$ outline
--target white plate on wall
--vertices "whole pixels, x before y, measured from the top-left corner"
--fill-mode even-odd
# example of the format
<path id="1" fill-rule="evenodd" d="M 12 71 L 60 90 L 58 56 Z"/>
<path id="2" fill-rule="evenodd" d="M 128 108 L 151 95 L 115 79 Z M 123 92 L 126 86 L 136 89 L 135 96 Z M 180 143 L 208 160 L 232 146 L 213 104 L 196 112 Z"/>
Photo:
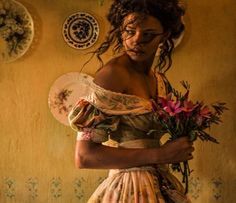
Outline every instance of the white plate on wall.
<path id="1" fill-rule="evenodd" d="M 24 5 L 14 0 L 0 0 L 0 61 L 6 62 L 10 62 L 14 61 L 24 55 L 29 48 L 33 40 L 34 34 L 34 27 L 33 20 L 30 14 Z"/>
<path id="2" fill-rule="evenodd" d="M 62 31 L 63 37 L 66 43 L 71 47 L 77 49 L 86 49 L 94 45 L 98 38 L 99 34 L 99 26 L 97 21 L 91 14 L 84 12 L 78 12 L 68 16 L 63 25 L 63 29 Z"/>
<path id="3" fill-rule="evenodd" d="M 77 72 L 71 72 L 63 75 L 56 79 L 52 86 L 51 87 L 49 93 L 48 101 L 49 107 L 51 112 L 55 118 L 57 120 L 61 123 L 67 126 L 69 126 L 68 117 L 68 115 L 72 108 L 76 103 L 80 97 L 86 95 L 86 87 L 82 80 L 83 79 L 87 77 L 89 77 L 85 74 Z"/>

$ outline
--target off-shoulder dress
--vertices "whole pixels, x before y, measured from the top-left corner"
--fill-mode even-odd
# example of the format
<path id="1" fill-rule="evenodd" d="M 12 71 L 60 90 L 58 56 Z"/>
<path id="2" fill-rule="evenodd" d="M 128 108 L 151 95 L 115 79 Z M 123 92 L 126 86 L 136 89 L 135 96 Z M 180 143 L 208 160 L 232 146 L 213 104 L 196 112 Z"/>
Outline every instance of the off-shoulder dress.
<path id="1" fill-rule="evenodd" d="M 84 75 L 83 81 L 87 89 L 87 94 L 78 100 L 77 104 L 73 108 L 69 114 L 68 118 L 71 126 L 77 133 L 77 140 L 89 140 L 98 143 L 104 144 L 112 147 L 133 148 L 143 148 L 160 147 L 160 140 L 163 135 L 160 131 L 160 125 L 155 115 L 157 101 L 145 99 L 135 95 L 131 95 L 110 91 L 99 86 L 93 82 L 93 77 L 88 75 Z M 184 193 L 184 188 L 177 178 L 171 173 L 167 165 L 145 166 L 122 169 L 111 169 L 108 176 L 99 186 L 89 199 L 87 203 L 169 203 L 173 202 L 178 203 L 190 203 L 189 198 Z M 163 73 L 156 74 L 158 94 L 156 98 L 165 97 L 170 89 L 170 84 Z"/>

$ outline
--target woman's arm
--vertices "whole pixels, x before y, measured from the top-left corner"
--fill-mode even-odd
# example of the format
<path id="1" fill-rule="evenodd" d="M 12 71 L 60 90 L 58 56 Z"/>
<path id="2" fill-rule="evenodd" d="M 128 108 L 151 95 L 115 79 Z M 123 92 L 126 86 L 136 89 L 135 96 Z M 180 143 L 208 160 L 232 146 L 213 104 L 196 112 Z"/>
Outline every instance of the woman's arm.
<path id="1" fill-rule="evenodd" d="M 180 162 L 194 158 L 191 153 L 194 151 L 193 144 L 187 137 L 183 137 L 173 141 L 169 142 L 158 148 L 133 149 L 117 148 L 110 147 L 95 143 L 91 141 L 77 141 L 76 145 L 75 154 L 75 164 L 77 168 L 86 168 L 109 169 L 113 169 L 134 167 L 155 164 L 163 164 Z"/>
<path id="2" fill-rule="evenodd" d="M 146 149 L 132 149 L 116 148 L 110 147 L 95 143 L 91 141 L 77 141 L 76 145 L 75 156 L 75 163 L 78 168 L 96 168 L 105 169 L 126 168 L 146 165 L 155 164 L 175 163 L 187 160 L 192 159 L 191 153 L 194 149 L 193 150 L 192 144 L 187 137 L 183 137 L 171 142 L 166 143 L 166 144 L 159 148 Z M 96 74 L 94 81 L 95 83 L 104 88 L 116 92 L 124 92 L 127 88 L 130 83 L 129 74 L 125 68 L 124 69 L 125 65 L 119 65 L 116 60 L 108 64 L 98 72 Z"/>

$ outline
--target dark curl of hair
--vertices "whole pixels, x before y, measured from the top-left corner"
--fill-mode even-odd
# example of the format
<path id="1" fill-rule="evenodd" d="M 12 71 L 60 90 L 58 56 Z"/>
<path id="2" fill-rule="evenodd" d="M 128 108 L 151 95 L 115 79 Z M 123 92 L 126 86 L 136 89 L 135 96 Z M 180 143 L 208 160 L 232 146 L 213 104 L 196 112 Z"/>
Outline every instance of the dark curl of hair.
<path id="1" fill-rule="evenodd" d="M 113 51 L 115 53 L 119 52 L 122 47 L 122 40 L 121 36 L 122 32 L 120 28 L 123 23 L 125 17 L 131 13 L 139 13 L 143 15 L 150 15 L 158 19 L 161 23 L 163 27 L 165 33 L 169 33 L 168 38 L 162 43 L 160 54 L 156 68 L 160 71 L 167 71 L 170 67 L 172 63 L 171 57 L 174 46 L 173 40 L 179 37 L 184 30 L 184 25 L 182 21 L 182 17 L 184 14 L 184 9 L 181 5 L 178 0 L 114 0 L 108 13 L 107 18 L 111 25 L 111 28 L 107 35 L 105 40 L 94 52 L 100 61 L 102 62 L 100 55 L 107 51 L 110 46 L 114 44 Z"/>

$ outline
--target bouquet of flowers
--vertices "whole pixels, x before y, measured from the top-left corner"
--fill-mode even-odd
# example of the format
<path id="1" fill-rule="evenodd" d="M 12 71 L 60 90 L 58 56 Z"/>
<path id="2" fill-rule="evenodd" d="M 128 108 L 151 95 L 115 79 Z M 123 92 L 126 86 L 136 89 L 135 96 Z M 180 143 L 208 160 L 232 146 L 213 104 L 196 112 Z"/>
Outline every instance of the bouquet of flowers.
<path id="1" fill-rule="evenodd" d="M 203 141 L 210 141 L 214 143 L 218 143 L 218 141 L 204 130 L 211 127 L 212 124 L 219 124 L 221 121 L 221 116 L 224 110 L 228 109 L 223 102 L 219 102 L 212 104 L 209 107 L 202 102 L 194 102 L 189 99 L 189 93 L 190 85 L 186 82 L 182 81 L 181 83 L 187 92 L 183 95 L 178 91 L 174 89 L 172 91 L 166 98 L 160 98 L 160 102 L 158 107 L 157 116 L 160 123 L 162 127 L 163 133 L 170 133 L 170 140 L 176 139 L 182 136 L 189 136 L 190 140 L 195 141 L 198 137 Z M 191 171 L 189 167 L 188 161 L 184 161 L 186 162 L 173 164 L 171 166 L 174 171 L 182 172 L 183 178 L 183 183 L 185 183 L 185 193 L 189 192 L 188 191 L 188 176 L 190 175 Z"/>

